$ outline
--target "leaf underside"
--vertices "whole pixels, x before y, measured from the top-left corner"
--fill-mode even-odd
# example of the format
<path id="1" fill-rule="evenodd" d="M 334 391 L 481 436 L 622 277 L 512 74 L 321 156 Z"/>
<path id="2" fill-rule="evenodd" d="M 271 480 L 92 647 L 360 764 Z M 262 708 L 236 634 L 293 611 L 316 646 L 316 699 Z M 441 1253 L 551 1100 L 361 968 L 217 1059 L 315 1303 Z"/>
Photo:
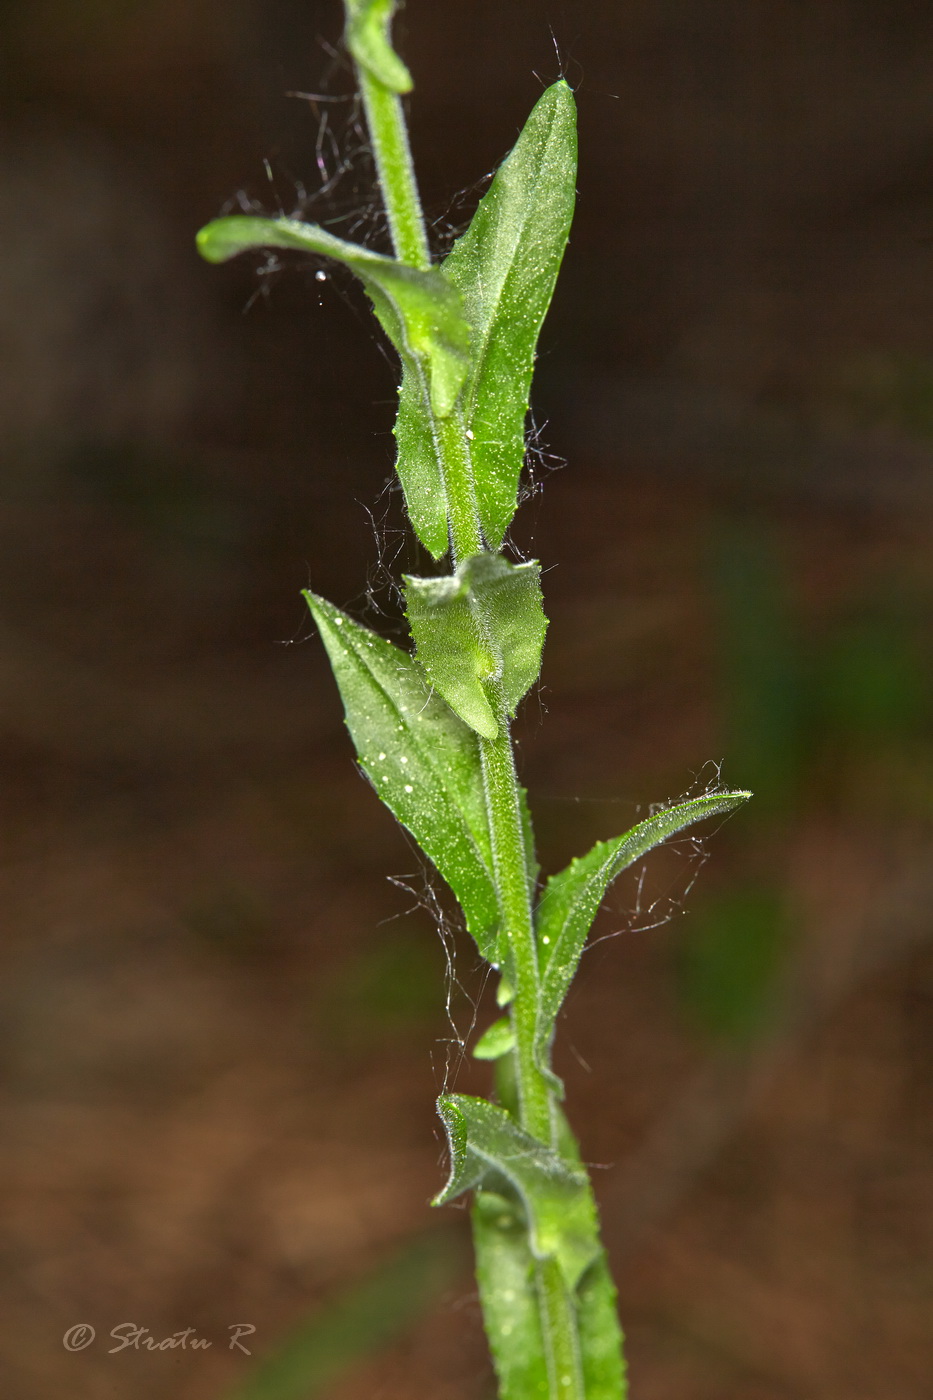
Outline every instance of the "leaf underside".
<path id="1" fill-rule="evenodd" d="M 469 328 L 463 315 L 459 293 L 438 269 L 420 270 L 332 235 L 319 226 L 293 219 L 232 215 L 208 223 L 197 235 L 197 247 L 204 259 L 218 264 L 247 251 L 269 247 L 329 257 L 348 267 L 360 279 L 370 297 L 377 318 L 415 380 L 425 385 L 431 409 L 441 418 L 451 414 L 469 369 Z"/>
<path id="2" fill-rule="evenodd" d="M 479 1187 L 518 1197 L 522 1203 L 531 1252 L 537 1260 L 556 1259 L 567 1286 L 572 1290 L 599 1251 L 595 1210 L 587 1174 L 523 1130 L 506 1110 L 473 1096 L 447 1094 L 438 1099 L 438 1110 L 448 1135 L 451 1163 L 450 1179 L 433 1204 L 448 1203 L 467 1190 Z"/>
<path id="3" fill-rule="evenodd" d="M 398 93 L 408 93 L 413 85 L 410 73 L 392 47 L 389 38 L 389 27 L 397 5 L 396 0 L 345 0 L 347 14 L 346 45 L 354 60 L 392 91 Z"/>
<path id="4" fill-rule="evenodd" d="M 418 656 L 430 683 L 466 723 L 487 739 L 495 739 L 499 729 L 497 694 L 510 715 L 538 676 L 547 621 L 541 604 L 540 567 L 535 561 L 515 565 L 500 556 L 486 553 L 463 559 L 453 575 L 437 578 L 405 577 L 406 610 Z"/>
<path id="5" fill-rule="evenodd" d="M 616 1291 L 605 1252 L 601 1252 L 579 1283 L 577 1294 L 577 1311 L 586 1400 L 626 1400 L 627 1385 L 623 1355 L 623 1337 L 618 1316 Z"/>

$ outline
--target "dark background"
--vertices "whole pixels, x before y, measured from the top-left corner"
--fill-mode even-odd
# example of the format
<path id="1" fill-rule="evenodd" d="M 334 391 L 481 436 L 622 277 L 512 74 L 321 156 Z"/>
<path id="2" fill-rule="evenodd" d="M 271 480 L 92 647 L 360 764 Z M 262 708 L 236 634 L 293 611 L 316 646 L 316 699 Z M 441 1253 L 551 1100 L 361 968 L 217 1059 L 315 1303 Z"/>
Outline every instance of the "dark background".
<path id="1" fill-rule="evenodd" d="M 361 297 L 338 271 L 250 261 L 209 269 L 193 255 L 194 230 L 226 207 L 302 210 L 341 233 L 385 245 L 354 104 L 285 95 L 350 93 L 337 0 L 7 0 L 0 9 L 0 325 L 2 785 L 2 1393 L 11 1400 L 208 1400 L 250 1383 L 254 1399 L 480 1400 L 494 1393 L 457 1210 L 428 1211 L 444 1167 L 432 1099 L 444 1084 L 483 1093 L 487 1075 L 455 1043 L 494 1016 L 468 942 L 449 931 L 452 978 L 416 855 L 354 771 L 333 685 L 297 591 L 308 584 L 375 626 L 397 627 L 387 569 L 417 565 L 390 480 L 393 376 Z M 544 84 L 563 72 L 578 91 L 581 139 L 578 218 L 542 344 L 534 401 L 541 438 L 515 543 L 543 559 L 550 626 L 542 688 L 520 719 L 522 761 L 547 870 L 634 822 L 649 803 L 703 790 L 715 777 L 757 789 L 756 802 L 703 844 L 679 842 L 614 892 L 562 1023 L 560 1070 L 601 1202 L 629 1345 L 634 1400 L 919 1400 L 930 1393 L 933 720 L 930 651 L 933 556 L 933 11 L 905 0 L 410 3 L 396 29 L 416 81 L 411 134 L 438 249 L 460 225 Z M 109 1328 L 131 1319 L 158 1339 L 190 1326 L 212 1349 L 107 1355 Z M 298 1381 L 250 1369 L 297 1335 Z M 253 1361 L 226 1348 L 228 1324 L 254 1323 Z M 96 1343 L 69 1354 L 60 1337 L 79 1321 L 98 1328 Z"/>

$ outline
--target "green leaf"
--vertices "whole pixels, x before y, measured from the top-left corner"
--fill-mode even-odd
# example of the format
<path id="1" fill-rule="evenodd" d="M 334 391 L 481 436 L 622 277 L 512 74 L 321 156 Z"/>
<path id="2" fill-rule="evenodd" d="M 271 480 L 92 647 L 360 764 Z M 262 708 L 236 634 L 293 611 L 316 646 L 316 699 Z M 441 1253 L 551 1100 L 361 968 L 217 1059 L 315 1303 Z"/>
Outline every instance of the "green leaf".
<path id="1" fill-rule="evenodd" d="M 404 576 L 406 613 L 416 647 L 416 654 L 430 684 L 471 728 L 488 740 L 496 738 L 499 724 L 485 685 L 495 677 L 497 666 L 496 657 L 482 624 L 482 618 L 461 564 L 454 575 L 436 578 Z"/>
<path id="2" fill-rule="evenodd" d="M 389 28 L 397 5 L 396 0 L 345 0 L 347 15 L 345 42 L 354 60 L 392 91 L 398 93 L 410 92 L 413 85 L 410 73 L 392 47 L 389 37 Z"/>
<path id="3" fill-rule="evenodd" d="M 580 1348 L 586 1400 L 626 1400 L 627 1386 L 622 1351 L 623 1338 L 618 1318 L 616 1289 L 610 1272 L 605 1252 L 601 1252 L 582 1277 L 577 1292 L 577 1310 Z"/>
<path id="4" fill-rule="evenodd" d="M 496 996 L 497 1004 L 500 1008 L 509 1005 L 514 998 L 515 992 L 512 982 L 507 974 L 503 974 L 498 986 Z"/>
<path id="5" fill-rule="evenodd" d="M 536 855 L 535 836 L 532 819 L 528 803 L 527 789 L 519 785 L 518 795 L 527 861 L 527 874 L 530 891 L 535 891 L 540 870 Z"/>
<path id="6" fill-rule="evenodd" d="M 509 1017 L 503 1017 L 492 1024 L 483 1034 L 472 1051 L 474 1058 L 486 1060 L 496 1060 L 512 1050 L 516 1043 L 514 1030 Z"/>
<path id="7" fill-rule="evenodd" d="M 403 360 L 398 412 L 393 430 L 397 447 L 396 471 L 402 487 L 411 524 L 420 541 L 435 559 L 440 559 L 449 548 L 448 505 L 444 476 L 433 432 L 430 399 L 425 374 L 419 365 Z"/>
<path id="8" fill-rule="evenodd" d="M 784 988 L 786 961 L 793 947 L 794 922 L 789 916 L 782 890 L 757 882 L 751 886 L 728 890 L 712 898 L 707 897 L 682 925 L 679 934 L 676 965 L 678 990 L 692 1024 L 717 1040 L 744 1047 L 773 1030 L 775 1016 Z"/>
<path id="9" fill-rule="evenodd" d="M 517 1196 L 525 1212 L 531 1253 L 537 1260 L 556 1259 L 569 1289 L 574 1288 L 582 1274 L 599 1252 L 595 1209 L 586 1172 L 569 1165 L 549 1147 L 527 1134 L 506 1111 L 479 1098 L 463 1095 L 441 1095 L 437 1108 L 447 1131 L 452 1167 L 447 1185 L 435 1199 L 434 1205 L 445 1204 L 469 1189 L 480 1187 Z"/>
<path id="10" fill-rule="evenodd" d="M 499 1400 L 546 1400 L 550 1392 L 547 1361 L 535 1286 L 535 1262 L 530 1249 L 523 1214 L 515 1202 L 492 1191 L 480 1190 L 476 1195 L 471 1215 L 476 1259 L 476 1270 L 485 1327 L 499 1384 Z"/>
<path id="11" fill-rule="evenodd" d="M 548 882 L 538 908 L 536 920 L 540 955 L 542 984 L 540 1033 L 544 1052 L 549 1041 L 555 1019 L 577 967 L 585 941 L 608 885 L 623 871 L 669 837 L 704 818 L 732 811 L 752 795 L 746 791 L 715 793 L 663 809 L 616 839 L 597 843 L 586 856 L 577 859 Z"/>
<path id="12" fill-rule="evenodd" d="M 575 196 L 576 162 L 575 104 L 569 86 L 560 80 L 544 92 L 529 117 L 514 148 L 499 169 L 465 234 L 457 241 L 443 265 L 443 273 L 461 292 L 472 333 L 471 370 L 464 396 L 466 424 L 473 434 L 471 449 L 482 526 L 488 545 L 498 548 L 514 513 L 525 446 L 524 430 L 536 343 L 550 301 L 569 232 Z"/>
<path id="13" fill-rule="evenodd" d="M 409 831 L 451 887 L 463 909 L 468 927 L 484 957 L 495 962 L 498 908 L 476 735 L 426 686 L 419 666 L 411 656 L 357 623 L 328 602 L 307 591 L 305 595 L 331 661 L 360 763 L 382 800 Z"/>
<path id="14" fill-rule="evenodd" d="M 550 1395 L 547 1350 L 541 1324 L 535 1259 L 530 1250 L 523 1216 L 515 1201 L 489 1190 L 479 1190 L 471 1213 L 477 1276 L 485 1326 L 499 1383 L 499 1400 L 543 1400 Z M 586 1269 L 574 1296 L 579 1333 L 579 1348 L 587 1400 L 625 1400 L 625 1379 L 619 1352 L 621 1336 L 616 1309 L 616 1294 L 604 1252 L 600 1250 L 594 1262 Z"/>
<path id="15" fill-rule="evenodd" d="M 331 258 L 349 267 L 364 285 L 381 325 L 417 381 L 426 380 L 432 409 L 440 418 L 451 414 L 468 372 L 469 329 L 462 313 L 459 294 L 438 269 L 419 270 L 331 235 L 317 225 L 290 219 L 274 219 L 235 215 L 214 220 L 197 234 L 198 251 L 211 263 L 221 263 L 245 251 L 267 247 L 301 251 Z"/>
<path id="16" fill-rule="evenodd" d="M 425 579 L 405 576 L 406 607 L 418 657 L 430 682 L 460 717 L 486 739 L 495 739 L 499 727 L 495 704 L 498 692 L 510 714 L 539 675 L 546 620 L 542 607 L 539 564 L 532 562 L 514 565 L 499 555 L 484 553 L 464 559 L 452 576 Z"/>

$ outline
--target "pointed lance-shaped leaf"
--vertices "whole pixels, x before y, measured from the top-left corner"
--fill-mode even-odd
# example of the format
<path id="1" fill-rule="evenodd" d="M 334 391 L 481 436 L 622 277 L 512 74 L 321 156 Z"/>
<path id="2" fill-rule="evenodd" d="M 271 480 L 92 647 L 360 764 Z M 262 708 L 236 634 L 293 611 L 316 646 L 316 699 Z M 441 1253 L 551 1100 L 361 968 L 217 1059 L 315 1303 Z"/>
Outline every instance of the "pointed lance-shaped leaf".
<path id="1" fill-rule="evenodd" d="M 219 264 L 247 250 L 270 247 L 327 256 L 347 266 L 360 279 L 371 299 L 377 317 L 407 367 L 419 382 L 426 382 L 432 410 L 442 418 L 452 412 L 468 370 L 469 329 L 463 315 L 459 294 L 437 269 L 419 270 L 334 236 L 318 226 L 298 220 L 234 215 L 215 220 L 199 231 L 196 244 L 203 258 Z"/>
<path id="2" fill-rule="evenodd" d="M 411 524 L 419 539 L 434 559 L 440 559 L 449 549 L 448 505 L 445 480 L 433 427 L 430 399 L 425 372 L 418 364 L 403 359 L 398 411 L 393 430 L 397 448 L 395 468 L 402 487 Z"/>
<path id="3" fill-rule="evenodd" d="M 588 1400 L 624 1400 L 628 1393 L 622 1349 L 623 1339 L 618 1317 L 616 1288 L 610 1272 L 607 1258 L 603 1250 L 581 1279 L 577 1293 L 577 1313 L 585 1395 Z"/>
<path id="4" fill-rule="evenodd" d="M 473 1096 L 443 1094 L 438 1100 L 438 1111 L 447 1131 L 451 1160 L 450 1180 L 435 1199 L 434 1205 L 445 1204 L 469 1189 L 480 1188 L 518 1196 L 524 1210 L 531 1252 L 537 1260 L 556 1259 L 568 1287 L 573 1289 L 587 1267 L 599 1253 L 595 1208 L 586 1172 L 567 1163 L 553 1150 L 524 1131 L 506 1110 Z"/>
<path id="5" fill-rule="evenodd" d="M 659 844 L 690 825 L 705 818 L 730 812 L 752 795 L 744 790 L 710 794 L 661 810 L 616 839 L 597 843 L 586 855 L 571 862 L 567 868 L 549 879 L 537 910 L 536 921 L 542 982 L 539 1031 L 539 1054 L 545 1058 L 556 1017 L 574 975 L 588 933 L 608 886 L 616 877 Z"/>
<path id="6" fill-rule="evenodd" d="M 396 0 L 345 0 L 347 19 L 345 38 L 347 47 L 355 61 L 393 92 L 402 94 L 411 91 L 413 84 L 409 71 L 392 47 L 389 37 L 389 28 L 397 6 Z"/>
<path id="7" fill-rule="evenodd" d="M 430 682 L 464 721 L 489 741 L 498 734 L 497 695 L 511 715 L 540 672 L 541 654 L 547 623 L 542 607 L 539 565 L 533 561 L 515 565 L 498 555 L 486 553 L 463 559 L 452 576 L 425 579 L 405 576 L 406 609 L 419 659 Z"/>
<path id="8" fill-rule="evenodd" d="M 540 1310 L 536 1261 L 530 1249 L 524 1219 L 514 1200 L 485 1189 L 477 1191 L 471 1215 L 477 1276 L 485 1326 L 499 1384 L 499 1400 L 525 1400 L 550 1394 L 549 1356 L 555 1352 L 554 1338 L 544 1338 L 549 1316 Z M 581 1366 L 587 1400 L 625 1400 L 626 1390 L 621 1355 L 621 1337 L 616 1308 L 616 1293 L 603 1250 L 584 1272 L 574 1295 Z"/>
<path id="9" fill-rule="evenodd" d="M 515 1201 L 486 1189 L 477 1191 L 471 1214 L 476 1261 L 476 1271 L 485 1328 L 499 1384 L 499 1400 L 527 1400 L 531 1397 L 546 1397 L 550 1390 L 548 1361 L 536 1288 L 535 1261 L 530 1249 L 525 1218 Z"/>
<path id="10" fill-rule="evenodd" d="M 470 374 L 464 394 L 465 424 L 472 433 L 471 453 L 481 520 L 487 544 L 498 548 L 514 513 L 525 446 L 525 424 L 536 343 L 553 291 L 569 232 L 575 197 L 576 165 L 576 123 L 574 98 L 568 85 L 561 80 L 546 90 L 534 107 L 512 151 L 500 167 L 465 234 L 456 243 L 442 266 L 444 275 L 461 291 L 472 336 Z"/>
<path id="11" fill-rule="evenodd" d="M 423 849 L 455 893 L 481 954 L 489 961 L 497 961 L 498 902 L 492 875 L 493 866 L 476 735 L 426 685 L 419 666 L 412 657 L 312 593 L 304 593 L 326 647 L 345 708 L 346 721 L 362 767 L 381 798 Z"/>

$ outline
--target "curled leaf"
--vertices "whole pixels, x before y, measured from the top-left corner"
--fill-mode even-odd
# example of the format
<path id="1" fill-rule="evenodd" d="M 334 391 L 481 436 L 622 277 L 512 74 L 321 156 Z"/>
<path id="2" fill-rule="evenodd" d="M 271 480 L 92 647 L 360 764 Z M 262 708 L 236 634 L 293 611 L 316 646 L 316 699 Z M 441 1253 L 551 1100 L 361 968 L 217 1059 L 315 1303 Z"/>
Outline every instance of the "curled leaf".
<path id="1" fill-rule="evenodd" d="M 465 1191 L 478 1187 L 516 1197 L 521 1202 L 526 1218 L 531 1252 L 537 1260 L 556 1259 L 568 1287 L 574 1288 L 585 1270 L 599 1253 L 595 1208 L 586 1172 L 566 1162 L 556 1152 L 524 1131 L 506 1110 L 468 1095 L 441 1095 L 437 1108 L 447 1131 L 452 1165 L 448 1182 L 433 1204 L 447 1204 Z"/>
<path id="2" fill-rule="evenodd" d="M 407 68 L 392 47 L 389 36 L 389 28 L 397 6 L 396 0 L 345 0 L 347 19 L 345 35 L 347 47 L 356 62 L 393 92 L 406 94 L 413 88 L 412 78 Z"/>
<path id="3" fill-rule="evenodd" d="M 441 418 L 451 414 L 468 372 L 469 329 L 462 312 L 459 294 L 437 269 L 419 270 L 332 235 L 319 226 L 298 220 L 233 215 L 214 220 L 199 231 L 196 240 L 199 253 L 211 263 L 221 263 L 250 249 L 271 248 L 300 251 L 334 259 L 348 267 L 363 283 L 379 320 L 407 368 L 411 369 L 417 382 L 426 381 L 432 410 Z"/>
<path id="4" fill-rule="evenodd" d="M 539 565 L 534 561 L 516 565 L 498 555 L 483 553 L 463 560 L 453 575 L 436 578 L 405 577 L 406 610 L 419 657 L 429 681 L 464 721 L 486 739 L 494 739 L 499 731 L 496 700 L 499 696 L 510 714 L 538 677 L 547 622 L 542 608 Z"/>

